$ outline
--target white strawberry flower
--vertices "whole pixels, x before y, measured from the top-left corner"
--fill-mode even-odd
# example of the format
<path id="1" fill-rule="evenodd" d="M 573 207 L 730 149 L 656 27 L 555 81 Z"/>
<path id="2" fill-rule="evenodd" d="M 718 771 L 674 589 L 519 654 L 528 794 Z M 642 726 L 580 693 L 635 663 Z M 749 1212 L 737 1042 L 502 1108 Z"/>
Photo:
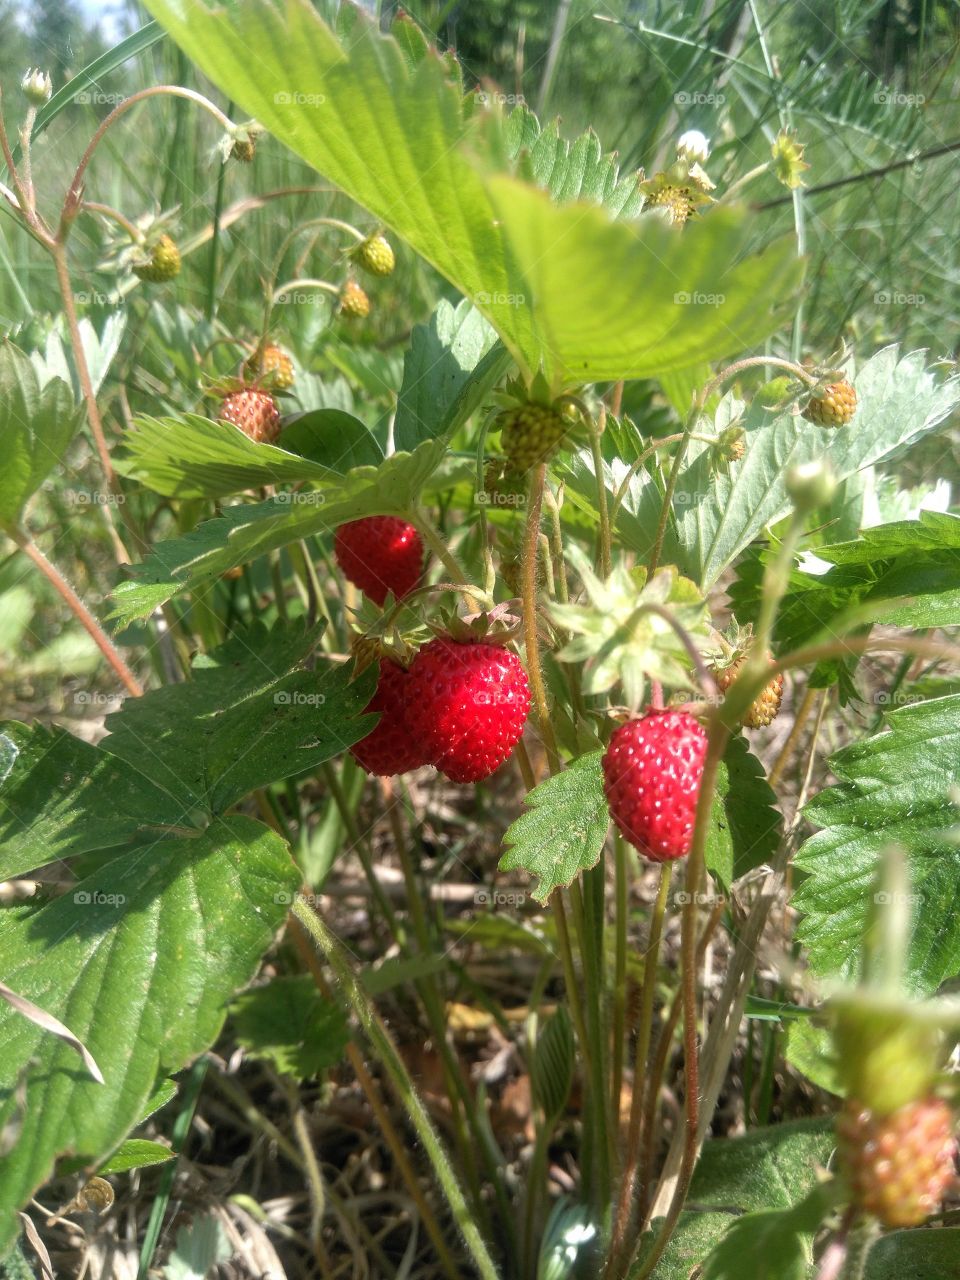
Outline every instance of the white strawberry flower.
<path id="1" fill-rule="evenodd" d="M 710 153 L 710 143 L 706 136 L 698 130 L 688 130 L 681 135 L 677 144 L 678 159 L 684 162 L 692 164 L 701 164 L 705 163 Z"/>

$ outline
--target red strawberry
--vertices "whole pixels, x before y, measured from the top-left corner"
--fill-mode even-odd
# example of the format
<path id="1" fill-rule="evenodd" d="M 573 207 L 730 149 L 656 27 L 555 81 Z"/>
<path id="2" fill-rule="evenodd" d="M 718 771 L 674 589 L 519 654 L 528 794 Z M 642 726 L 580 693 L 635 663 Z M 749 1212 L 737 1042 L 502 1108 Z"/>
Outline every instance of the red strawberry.
<path id="1" fill-rule="evenodd" d="M 413 736 L 439 770 L 454 782 L 474 782 L 491 775 L 509 756 L 521 736 L 531 703 L 527 676 L 517 656 L 499 645 L 470 640 L 461 642 L 448 637 L 437 637 L 422 648 L 410 668 L 406 701 L 407 722 Z"/>
<path id="2" fill-rule="evenodd" d="M 381 712 L 381 718 L 375 728 L 364 739 L 350 747 L 350 753 L 367 773 L 379 776 L 389 776 L 406 772 L 429 762 L 419 748 L 418 740 L 409 732 L 405 715 L 405 696 L 408 679 L 408 671 L 391 659 L 385 658 L 380 661 L 380 672 L 376 692 L 365 708 L 365 712 Z"/>
<path id="3" fill-rule="evenodd" d="M 335 534 L 335 557 L 346 578 L 377 604 L 382 605 L 389 591 L 398 599 L 404 597 L 416 586 L 422 572 L 424 556 L 423 544 L 415 527 L 399 518 L 388 516 L 374 516 L 360 519 L 338 527 Z"/>
<path id="4" fill-rule="evenodd" d="M 272 395 L 262 390 L 250 388 L 231 392 L 222 400 L 219 416 L 221 420 L 232 423 L 253 440 L 257 442 L 273 443 L 280 432 L 282 423 L 277 404 Z"/>
<path id="5" fill-rule="evenodd" d="M 706 733 L 698 721 L 687 712 L 650 710 L 644 716 L 621 725 L 614 733 L 602 762 L 605 792 L 613 820 L 627 841 L 653 862 L 663 862 L 681 858 L 689 852 L 707 744 Z"/>

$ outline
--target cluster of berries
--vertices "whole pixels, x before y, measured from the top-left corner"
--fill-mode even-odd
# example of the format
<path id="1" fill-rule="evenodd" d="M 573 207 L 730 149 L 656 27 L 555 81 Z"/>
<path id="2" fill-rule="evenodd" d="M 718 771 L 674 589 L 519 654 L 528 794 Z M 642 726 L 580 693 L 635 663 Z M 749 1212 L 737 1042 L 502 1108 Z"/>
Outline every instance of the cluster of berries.
<path id="1" fill-rule="evenodd" d="M 443 635 L 422 645 L 408 668 L 390 657 L 381 657 L 377 689 L 366 710 L 380 713 L 380 720 L 372 732 L 350 751 L 367 773 L 386 777 L 431 764 L 454 782 L 476 782 L 490 775 L 508 758 L 521 735 L 529 712 L 530 694 L 526 673 L 516 655 L 497 643 Z M 423 570 L 424 548 L 416 528 L 398 517 L 372 516 L 340 526 L 335 533 L 335 556 L 343 574 L 379 606 L 390 596 L 402 600 L 416 585 Z"/>

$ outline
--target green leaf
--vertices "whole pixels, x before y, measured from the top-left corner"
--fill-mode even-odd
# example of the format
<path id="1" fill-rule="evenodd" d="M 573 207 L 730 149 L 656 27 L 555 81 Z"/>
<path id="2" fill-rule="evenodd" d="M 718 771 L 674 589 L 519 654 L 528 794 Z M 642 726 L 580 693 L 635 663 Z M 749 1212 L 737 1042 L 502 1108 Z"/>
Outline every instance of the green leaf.
<path id="1" fill-rule="evenodd" d="M 219 818 L 206 832 L 192 839 L 162 839 L 143 844 L 123 859 L 115 859 L 70 892 L 42 906 L 0 912 L 0 946 L 8 985 L 68 1025 L 95 1057 L 106 1082 L 99 1086 L 89 1077 L 70 1048 L 6 1006 L 0 1009 L 0 1039 L 5 1047 L 0 1064 L 0 1126 L 16 1109 L 15 1087 L 24 1072 L 28 1096 L 19 1139 L 0 1167 L 0 1250 L 16 1232 L 14 1212 L 48 1176 L 58 1155 L 68 1152 L 85 1157 L 92 1169 L 118 1145 L 147 1109 L 159 1076 L 176 1072 L 214 1040 L 224 1021 L 226 1001 L 250 979 L 287 910 L 277 899 L 297 890 L 298 876 L 281 838 L 246 817 Z"/>
<path id="2" fill-rule="evenodd" d="M 282 447 L 342 476 L 355 467 L 367 465 L 378 466 L 383 460 L 383 453 L 377 440 L 368 427 L 353 415 L 337 409 L 321 409 L 295 416 L 284 426 L 281 437 Z"/>
<path id="3" fill-rule="evenodd" d="M 60 727 L 28 726 L 12 721 L 0 725 L 0 879 L 10 878 L 75 854 L 128 844 L 153 828 L 160 829 L 171 821 L 170 797 L 138 769 L 145 762 L 126 763 L 79 739 Z"/>
<path id="4" fill-rule="evenodd" d="M 832 757 L 829 766 L 840 782 L 822 792 L 805 807 L 805 818 L 822 829 L 804 843 L 794 861 L 808 875 L 793 899 L 802 916 L 797 935 L 807 948 L 813 972 L 855 978 L 879 855 L 884 847 L 896 843 L 906 851 L 913 895 L 913 921 L 907 957 L 907 982 L 917 995 L 931 993 L 960 970 L 960 847 L 952 830 L 957 822 L 957 809 L 952 796 L 960 770 L 960 694 L 897 709 L 885 715 L 886 731 L 843 748 Z"/>
<path id="5" fill-rule="evenodd" d="M 277 137 L 407 242 L 479 308 L 519 363 L 531 374 L 542 364 L 551 383 L 645 376 L 738 352 L 772 332 L 800 277 L 800 267 L 789 239 L 750 256 L 744 211 L 717 210 L 679 233 L 656 216 L 616 222 L 608 212 L 584 202 L 560 208 L 545 192 L 515 178 L 487 174 L 508 162 L 511 136 L 498 112 L 465 111 L 461 88 L 447 61 L 433 55 L 412 63 L 392 37 L 380 34 L 375 22 L 358 13 L 343 44 L 308 5 L 265 6 L 254 0 L 236 0 L 225 23 L 218 7 L 181 0 L 150 0 L 150 10 L 211 80 Z M 615 208 L 624 206 L 623 190 L 589 135 L 561 158 L 548 133 L 539 150 L 545 177 L 563 196 L 611 194 Z M 723 297 L 720 305 L 683 305 L 674 300 L 681 295 Z M 250 76 L 249 49 L 257 48 L 258 74 Z"/>
<path id="6" fill-rule="evenodd" d="M 104 1175 L 125 1172 L 132 1170 L 164 1163 L 174 1158 L 176 1153 L 169 1148 L 160 1143 L 143 1139 L 131 1139 L 122 1143 L 115 1153 L 97 1170 L 97 1174 Z"/>
<path id="7" fill-rule="evenodd" d="M 551 121 L 542 129 L 535 115 L 523 104 L 513 110 L 505 121 L 504 140 L 511 159 L 520 160 L 522 172 L 539 186 L 545 188 L 556 201 L 587 200 L 600 204 L 619 217 L 628 218 L 636 217 L 643 205 L 639 173 L 620 174 L 616 154 L 604 153 L 597 135 L 591 129 L 571 142 L 561 137 L 558 121 Z"/>
<path id="8" fill-rule="evenodd" d="M 960 379 L 940 382 L 924 366 L 924 352 L 913 352 L 899 359 L 896 347 L 888 347 L 874 355 L 853 377 L 860 405 L 851 428 L 830 431 L 812 425 L 792 410 L 773 416 L 756 397 L 747 408 L 729 396 L 719 405 L 713 434 L 737 419 L 745 432 L 746 456 L 725 473 L 711 474 L 709 445 L 694 441 L 678 480 L 674 504 L 681 570 L 708 588 L 728 564 L 766 528 L 787 514 L 792 506 L 784 482 L 789 466 L 821 458 L 827 446 L 838 481 L 890 455 L 894 450 L 935 430 L 960 399 Z"/>
<path id="9" fill-rule="evenodd" d="M 807 1280 L 813 1260 L 813 1237 L 832 1207 L 831 1187 L 825 1185 L 814 1189 L 796 1205 L 788 1209 L 759 1211 L 747 1214 L 733 1222 L 705 1261 L 702 1280 Z"/>
<path id="10" fill-rule="evenodd" d="M 545 903 L 555 888 L 569 885 L 578 873 L 595 866 L 601 854 L 609 823 L 609 815 L 603 790 L 601 767 L 602 751 L 582 756 L 561 773 L 543 782 L 525 797 L 526 810 L 508 829 L 504 838 L 505 851 L 499 862 L 500 870 L 521 869 L 540 878 L 532 897 L 539 903 Z"/>
<path id="11" fill-rule="evenodd" d="M 935 1230 L 896 1231 L 886 1234 L 874 1244 L 868 1256 L 864 1280 L 957 1280 L 957 1260 L 960 1256 L 960 1228 L 945 1228 Z"/>
<path id="12" fill-rule="evenodd" d="M 820 575 L 794 570 L 779 612 L 774 635 L 778 647 L 787 651 L 843 631 L 843 615 L 857 609 L 867 609 L 871 619 L 902 627 L 933 628 L 960 624 L 960 516 L 922 510 L 918 519 L 864 529 L 857 540 L 816 548 L 816 555 L 835 567 Z M 740 622 L 755 620 L 761 596 L 764 562 L 759 558 L 746 559 L 729 593 Z M 856 655 L 848 660 L 855 666 Z"/>
<path id="13" fill-rule="evenodd" d="M 790 1023 L 787 1029 L 785 1057 L 792 1067 L 823 1090 L 841 1097 L 846 1093 L 846 1088 L 839 1079 L 838 1068 L 832 1037 L 829 1030 L 804 1019 L 799 1019 Z"/>
<path id="14" fill-rule="evenodd" d="M 69 385 L 56 377 L 42 385 L 31 361 L 8 341 L 0 345 L 0 437 L 3 441 L 4 460 L 2 482 L 0 486 L 0 526 L 10 528 L 17 525 L 25 505 L 47 476 L 62 459 L 82 419 L 83 411 L 75 403 Z"/>
<path id="15" fill-rule="evenodd" d="M 397 448 L 411 450 L 424 441 L 439 437 L 448 438 L 469 417 L 492 387 L 505 373 L 511 362 L 510 354 L 496 342 L 496 333 L 471 303 L 465 301 L 455 308 L 447 300 L 441 300 L 428 325 L 415 325 L 405 358 L 403 381 L 399 395 L 394 431 Z"/>
<path id="16" fill-rule="evenodd" d="M 858 413 L 851 428 L 828 431 L 807 422 L 791 407 L 777 414 L 766 408 L 758 396 L 747 406 L 729 394 L 720 402 L 713 420 L 700 423 L 700 431 L 712 436 L 735 422 L 745 430 L 746 456 L 726 472 L 714 473 L 709 445 L 693 440 L 680 472 L 662 562 L 675 563 L 705 591 L 748 545 L 792 509 L 784 481 L 790 465 L 820 458 L 828 444 L 831 463 L 840 481 L 937 429 L 960 399 L 960 379 L 940 381 L 924 366 L 924 352 L 913 352 L 899 359 L 895 346 L 876 353 L 854 376 L 859 399 Z M 634 478 L 617 516 L 617 530 L 625 546 L 645 557 L 652 547 L 661 506 L 661 489 L 651 465 Z M 572 456 L 567 471 L 571 487 L 592 502 L 596 487 L 589 450 Z M 606 460 L 605 487 L 615 494 L 637 452 Z"/>
<path id="17" fill-rule="evenodd" d="M 576 1049 L 572 1023 L 564 1006 L 560 1005 L 538 1035 L 531 1065 L 531 1073 L 534 1095 L 548 1122 L 555 1122 L 564 1110 L 572 1087 L 575 1069 Z"/>
<path id="18" fill-rule="evenodd" d="M 832 1122 L 818 1119 L 790 1122 L 752 1131 L 742 1137 L 717 1139 L 706 1142 L 691 1185 L 687 1207 L 656 1273 L 657 1280 L 688 1280 L 695 1266 L 701 1265 L 728 1228 L 734 1229 L 745 1215 L 785 1214 L 792 1230 L 801 1232 L 801 1246 L 808 1261 L 812 1260 L 812 1230 L 806 1235 L 807 1209 L 813 1219 L 813 1208 L 802 1203 L 817 1185 L 817 1169 L 825 1167 L 834 1145 Z M 783 1280 L 808 1273 L 763 1269 L 764 1255 L 751 1259 L 757 1268 L 736 1273 L 735 1280 Z M 771 1225 L 766 1217 L 758 1226 Z M 745 1242 L 744 1264 L 749 1256 Z M 653 1221 L 654 1233 L 661 1221 Z"/>
<path id="19" fill-rule="evenodd" d="M 763 765 L 751 752 L 743 735 L 738 733 L 731 738 L 719 767 L 711 821 L 706 848 L 706 865 L 725 889 L 747 872 L 771 860 L 779 843 L 782 818 L 776 808 L 776 796 L 767 781 Z"/>
<path id="20" fill-rule="evenodd" d="M 361 714 L 375 687 L 375 666 L 353 681 L 351 664 L 320 662 L 310 671 L 302 668 L 316 645 L 321 628 L 278 623 L 271 632 L 263 625 L 237 635 L 195 667 L 192 681 L 164 686 L 125 703 L 122 710 L 107 717 L 108 734 L 102 749 L 147 773 L 166 794 L 176 821 L 203 822 L 208 814 L 222 812 L 260 786 L 310 770 L 343 751 L 370 731 L 374 720 Z"/>
<path id="21" fill-rule="evenodd" d="M 114 593 L 115 608 L 111 616 L 122 626 L 150 615 L 159 605 L 183 591 L 204 586 L 218 580 L 228 569 L 248 562 L 269 551 L 350 520 L 373 514 L 409 514 L 447 449 L 443 440 L 426 442 L 411 453 L 395 453 L 377 467 L 359 467 L 350 472 L 337 486 L 319 493 L 316 501 L 306 500 L 309 495 L 280 495 L 266 502 L 227 508 L 220 517 L 208 521 L 186 536 L 158 544 L 142 563 L 132 568 L 136 579 L 121 584 Z"/>
<path id="22" fill-rule="evenodd" d="M 268 1060 L 278 1072 L 301 1081 L 310 1079 L 323 1069 L 334 1065 L 341 1059 L 350 1035 L 345 1016 L 339 1007 L 320 995 L 311 976 L 306 974 L 275 978 L 266 985 L 243 993 L 233 1004 L 231 1012 L 237 1039 L 252 1057 Z"/>
<path id="23" fill-rule="evenodd" d="M 212 421 L 192 413 L 179 418 L 139 416 L 125 438 L 125 451 L 115 459 L 116 470 L 162 494 L 180 497 L 223 497 L 255 488 L 292 482 L 333 483 L 338 476 L 329 466 L 270 444 L 257 443 L 231 424 Z M 323 503 L 323 495 L 311 493 L 295 496 Z"/>

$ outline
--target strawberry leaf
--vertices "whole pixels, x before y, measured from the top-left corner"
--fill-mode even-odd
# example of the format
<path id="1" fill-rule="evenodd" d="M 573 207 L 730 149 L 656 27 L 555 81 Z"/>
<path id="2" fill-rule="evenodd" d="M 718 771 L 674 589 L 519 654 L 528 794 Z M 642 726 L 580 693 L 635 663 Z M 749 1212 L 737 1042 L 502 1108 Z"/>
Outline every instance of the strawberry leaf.
<path id="1" fill-rule="evenodd" d="M 762 764 L 750 751 L 744 735 L 738 734 L 731 738 L 719 767 L 710 828 L 707 835 L 706 865 L 726 891 L 735 880 L 773 858 L 780 839 L 781 817 L 776 808 L 776 796 L 767 781 Z"/>
<path id="2" fill-rule="evenodd" d="M 960 694 L 900 708 L 885 715 L 886 731 L 841 749 L 829 762 L 840 783 L 821 792 L 805 809 L 806 818 L 821 829 L 803 845 L 794 861 L 807 875 L 794 900 L 802 916 L 797 935 L 807 948 L 814 973 L 857 977 L 860 950 L 880 852 L 893 842 L 906 850 L 914 900 L 906 905 L 913 915 L 907 962 L 907 983 L 918 996 L 931 993 L 960 970 L 960 848 L 956 836 L 958 813 L 953 790 L 960 772 Z"/>
<path id="3" fill-rule="evenodd" d="M 4 449 L 3 481 L 0 487 L 0 528 L 17 526 L 25 505 L 47 476 L 62 459 L 83 417 L 83 411 L 76 406 L 68 383 L 55 377 L 42 384 L 32 362 L 9 342 L 0 343 L 0 434 Z"/>
<path id="4" fill-rule="evenodd" d="M 111 616 L 121 625 L 149 616 L 157 606 L 183 591 L 214 583 L 227 570 L 294 541 L 366 515 L 381 514 L 408 515 L 447 450 L 443 439 L 426 442 L 411 453 L 395 453 L 377 467 L 365 466 L 350 471 L 335 487 L 277 496 L 265 502 L 226 508 L 221 516 L 205 522 L 186 536 L 158 544 L 142 563 L 133 567 L 134 579 L 121 584 L 114 593 L 115 608 Z"/>
<path id="5" fill-rule="evenodd" d="M 326 1067 L 335 1065 L 342 1057 L 349 1035 L 346 1018 L 340 1007 L 323 998 L 310 974 L 275 978 L 266 985 L 244 993 L 234 1002 L 231 1012 L 237 1040 L 251 1056 L 269 1061 L 278 1072 L 302 1080 L 308 1080 Z"/>
<path id="6" fill-rule="evenodd" d="M 19 1229 L 14 1212 L 50 1174 L 57 1156 L 67 1152 L 84 1157 L 91 1171 L 112 1151 L 146 1112 L 159 1077 L 179 1070 L 213 1041 L 223 1024 L 227 1000 L 250 979 L 283 919 L 300 878 L 280 837 L 244 816 L 217 819 L 207 831 L 186 839 L 154 839 L 99 869 L 70 892 L 38 907 L 0 912 L 0 944 L 8 986 L 67 1024 L 94 1056 L 106 1083 L 98 1084 L 87 1074 L 74 1050 L 4 1004 L 0 1007 L 0 1037 L 4 1046 L 0 1071 L 0 1127 L 15 1118 L 21 1126 L 17 1142 L 0 1165 L 0 1251 Z M 19 1080 L 27 1086 L 25 1107 L 17 1101 Z"/>
<path id="7" fill-rule="evenodd" d="M 412 246 L 484 314 L 518 363 L 531 375 L 542 365 L 550 384 L 653 375 L 742 351 L 773 331 L 802 275 L 793 244 L 785 237 L 758 253 L 750 252 L 754 233 L 743 210 L 717 209 L 679 233 L 656 216 L 614 220 L 610 211 L 588 201 L 609 198 L 613 212 L 636 210 L 634 180 L 619 180 L 613 158 L 604 158 L 591 134 L 566 148 L 547 130 L 537 139 L 522 120 L 512 130 L 499 112 L 480 110 L 476 99 L 466 100 L 451 60 L 432 54 L 415 60 L 363 13 L 351 13 L 350 31 L 341 41 L 309 5 L 263 5 L 257 0 L 235 0 L 225 23 L 219 5 L 178 0 L 149 0 L 150 11 L 213 82 L 275 136 Z M 511 151 L 525 143 L 518 168 L 542 180 L 562 199 L 578 199 L 563 207 L 537 186 L 507 174 Z M 257 75 L 250 75 L 250 49 L 257 49 Z"/>
<path id="8" fill-rule="evenodd" d="M 504 838 L 505 850 L 499 864 L 501 870 L 521 869 L 539 878 L 532 897 L 543 904 L 556 888 L 568 886 L 579 873 L 596 865 L 601 855 L 609 823 L 609 815 L 603 790 L 601 767 L 602 751 L 582 756 L 561 773 L 540 784 L 526 798 L 527 810 L 509 827 Z"/>

